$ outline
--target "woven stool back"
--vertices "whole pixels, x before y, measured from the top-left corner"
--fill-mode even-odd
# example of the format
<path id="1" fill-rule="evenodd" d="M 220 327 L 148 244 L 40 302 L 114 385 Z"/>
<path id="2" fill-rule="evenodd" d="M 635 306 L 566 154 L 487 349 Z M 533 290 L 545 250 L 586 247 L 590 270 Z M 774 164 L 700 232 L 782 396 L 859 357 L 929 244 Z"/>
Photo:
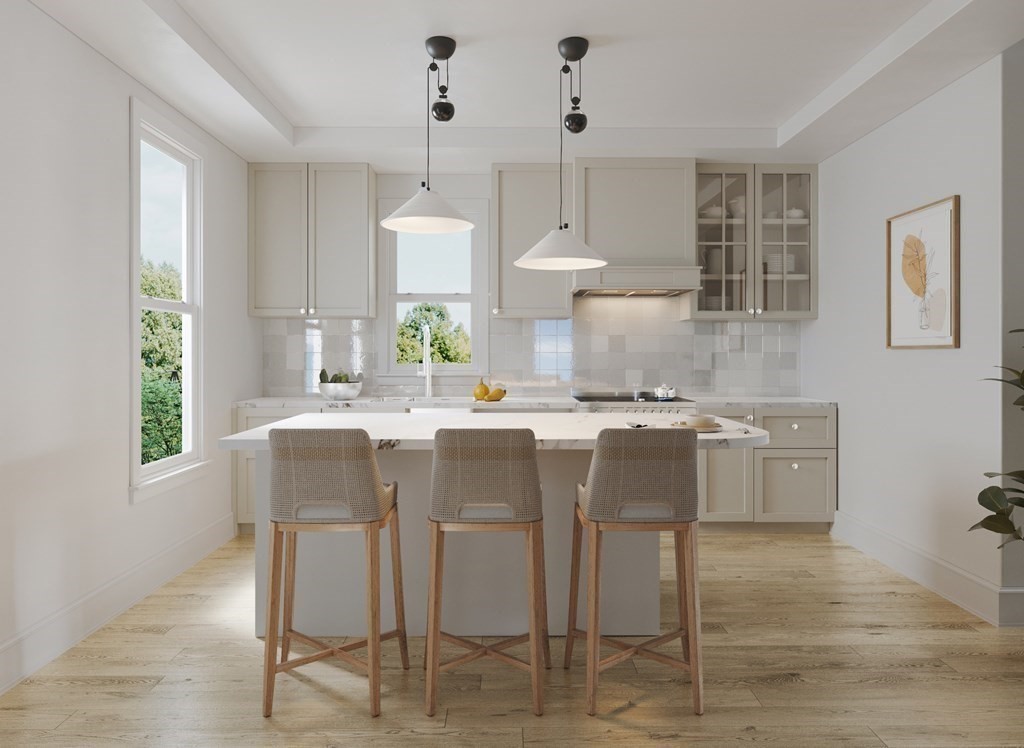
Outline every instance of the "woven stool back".
<path id="1" fill-rule="evenodd" d="M 395 501 L 394 487 L 383 486 L 372 445 L 367 432 L 361 429 L 271 429 L 269 433 L 271 452 L 271 486 L 270 519 L 279 522 L 331 523 L 340 522 L 363 523 L 382 520 Z M 314 515 L 319 511 L 328 516 L 301 518 L 299 510 L 304 508 Z M 330 512 L 331 509 L 342 509 L 348 512 Z"/>
<path id="2" fill-rule="evenodd" d="M 536 437 L 531 429 L 440 429 L 435 433 L 434 444 L 430 520 L 442 522 L 532 522 L 542 519 L 541 491 L 536 456 Z M 461 510 L 468 505 L 505 505 L 507 512 L 497 516 L 476 516 L 469 519 Z"/>
<path id="3" fill-rule="evenodd" d="M 691 429 L 665 428 L 650 429 L 603 429 L 598 436 L 586 484 L 579 494 L 579 502 L 587 519 L 614 522 L 630 521 L 643 522 L 651 519 L 623 516 L 622 508 L 632 506 L 650 505 L 668 507 L 668 518 L 675 522 L 696 521 L 698 510 L 697 468 L 697 433 Z"/>

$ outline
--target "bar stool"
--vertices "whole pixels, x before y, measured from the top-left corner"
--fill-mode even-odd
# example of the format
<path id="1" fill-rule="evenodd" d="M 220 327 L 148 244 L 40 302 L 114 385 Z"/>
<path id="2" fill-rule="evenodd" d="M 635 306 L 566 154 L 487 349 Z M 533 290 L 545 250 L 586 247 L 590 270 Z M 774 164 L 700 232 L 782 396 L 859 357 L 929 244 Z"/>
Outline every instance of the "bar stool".
<path id="1" fill-rule="evenodd" d="M 530 672 L 534 714 L 541 715 L 543 711 L 541 663 L 550 669 L 550 652 L 548 642 L 541 491 L 536 458 L 536 437 L 531 429 L 438 429 L 434 439 L 430 520 L 430 547 L 426 655 L 426 676 L 425 713 L 431 717 L 436 711 L 439 673 L 483 657 L 488 657 Z M 449 532 L 504 532 L 519 531 L 526 533 L 529 622 L 529 633 L 486 646 L 441 631 L 442 587 L 445 534 Z M 446 663 L 440 663 L 440 643 L 442 639 L 471 651 Z M 530 663 L 525 662 L 502 651 L 526 640 L 530 645 Z"/>
<path id="2" fill-rule="evenodd" d="M 409 668 L 403 594 L 396 482 L 384 486 L 369 437 L 363 429 L 270 429 L 271 458 L 270 542 L 264 670 L 263 715 L 271 716 L 276 674 L 332 656 L 367 673 L 369 682 L 371 716 L 380 715 L 381 641 L 398 638 L 403 668 Z M 366 539 L 366 576 L 367 638 L 335 647 L 292 629 L 294 603 L 297 533 L 306 531 L 325 532 L 363 531 Z M 396 621 L 396 629 L 383 634 L 380 630 L 380 530 L 390 526 L 391 553 Z M 276 661 L 282 568 L 283 539 L 288 538 L 285 556 L 281 661 Z M 292 639 L 320 650 L 313 654 L 289 660 L 289 650 Z M 355 657 L 351 651 L 367 647 L 366 660 Z"/>
<path id="3" fill-rule="evenodd" d="M 697 522 L 698 510 L 696 432 L 689 429 L 604 429 L 599 433 L 585 487 L 578 484 L 573 530 L 568 622 L 564 667 L 569 669 L 575 637 L 587 640 L 587 713 L 595 714 L 599 672 L 637 655 L 690 672 L 695 714 L 704 712 L 698 579 Z M 680 628 L 635 646 L 600 634 L 600 580 L 602 534 L 607 531 L 672 531 L 674 535 Z M 582 531 L 588 529 L 588 550 L 587 631 L 576 629 Z M 683 642 L 684 659 L 674 658 L 653 649 L 678 638 Z M 601 660 L 599 646 L 603 643 L 621 651 Z"/>

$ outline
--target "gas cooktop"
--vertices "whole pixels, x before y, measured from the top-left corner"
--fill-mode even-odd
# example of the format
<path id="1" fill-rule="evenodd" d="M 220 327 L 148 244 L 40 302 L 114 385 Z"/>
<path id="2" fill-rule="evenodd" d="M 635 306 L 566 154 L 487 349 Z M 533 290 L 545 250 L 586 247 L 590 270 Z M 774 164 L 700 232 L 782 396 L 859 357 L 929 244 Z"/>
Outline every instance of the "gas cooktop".
<path id="1" fill-rule="evenodd" d="M 695 402 L 689 399 L 677 397 L 658 399 L 652 391 L 638 391 L 625 393 L 619 392 L 603 392 L 573 393 L 572 397 L 579 402 Z"/>

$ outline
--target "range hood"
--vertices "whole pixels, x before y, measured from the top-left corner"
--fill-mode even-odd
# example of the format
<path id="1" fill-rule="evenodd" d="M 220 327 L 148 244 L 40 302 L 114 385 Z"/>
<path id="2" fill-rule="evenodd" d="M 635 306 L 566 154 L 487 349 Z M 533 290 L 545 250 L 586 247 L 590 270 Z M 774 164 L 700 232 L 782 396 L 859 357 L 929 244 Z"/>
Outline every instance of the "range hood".
<path id="1" fill-rule="evenodd" d="M 677 296 L 700 288 L 700 267 L 674 266 L 607 266 L 597 269 L 573 271 L 572 293 L 575 297 L 592 296 L 654 297 L 666 297 Z"/>

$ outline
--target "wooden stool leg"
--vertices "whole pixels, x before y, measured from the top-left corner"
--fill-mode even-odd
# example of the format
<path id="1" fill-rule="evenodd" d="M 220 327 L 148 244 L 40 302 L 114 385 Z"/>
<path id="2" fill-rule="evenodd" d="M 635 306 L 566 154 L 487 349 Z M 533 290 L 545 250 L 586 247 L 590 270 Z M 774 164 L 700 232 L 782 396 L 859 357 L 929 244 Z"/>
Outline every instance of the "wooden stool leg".
<path id="1" fill-rule="evenodd" d="M 587 712 L 590 716 L 596 713 L 598 678 L 600 657 L 600 583 L 601 549 L 602 534 L 598 522 L 591 521 L 589 525 L 588 547 L 588 584 L 587 607 L 588 611 L 587 644 Z"/>
<path id="2" fill-rule="evenodd" d="M 280 608 L 281 564 L 283 533 L 279 532 L 275 523 L 270 521 L 269 565 L 267 600 L 267 618 L 265 636 L 265 650 L 263 696 L 263 717 L 270 717 L 272 710 L 277 660 L 277 638 Z"/>
<path id="3" fill-rule="evenodd" d="M 699 596 L 697 535 L 698 523 L 695 521 L 687 526 L 682 534 L 684 543 L 685 589 L 687 612 L 686 622 L 688 647 L 688 658 L 690 667 L 694 708 L 695 713 L 699 715 L 704 713 L 702 656 L 701 647 L 701 625 Z"/>
<path id="4" fill-rule="evenodd" d="M 296 570 L 297 532 L 291 531 L 284 533 L 285 547 L 284 592 L 283 601 L 283 618 L 280 659 L 282 663 L 288 660 L 290 649 L 291 633 L 293 629 L 293 618 Z"/>
<path id="5" fill-rule="evenodd" d="M 370 714 L 375 717 L 380 715 L 381 633 L 380 622 L 380 526 L 378 522 L 368 523 L 366 532 L 367 586 L 366 602 L 367 612 L 367 670 L 369 678 L 370 704 Z"/>
<path id="6" fill-rule="evenodd" d="M 688 626 L 688 609 L 686 592 L 685 573 L 686 564 L 685 560 L 686 548 L 682 530 L 673 531 L 674 541 L 675 569 L 677 586 L 677 602 L 679 627 L 687 630 L 681 641 L 684 659 L 688 659 L 690 633 Z"/>
<path id="7" fill-rule="evenodd" d="M 568 622 L 563 667 L 569 670 L 571 663 L 574 641 L 574 631 L 577 626 L 577 615 L 582 534 L 583 528 L 575 506 L 573 510 L 573 522 L 569 598 Z"/>
<path id="8" fill-rule="evenodd" d="M 395 606 L 396 627 L 398 635 L 402 665 L 404 669 L 409 670 L 409 659 L 405 616 L 401 553 L 399 530 L 399 518 L 397 505 L 391 517 L 390 526 L 391 555 L 393 578 L 393 590 Z"/>
<path id="9" fill-rule="evenodd" d="M 526 532 L 527 572 L 529 628 L 530 664 L 531 685 L 534 713 L 538 716 L 543 715 L 543 692 L 542 671 L 543 647 L 541 641 L 543 634 L 540 618 L 542 605 L 539 598 L 542 586 L 540 576 L 542 572 L 538 563 L 539 547 L 538 533 L 542 523 L 538 521 L 530 524 Z"/>
<path id="10" fill-rule="evenodd" d="M 430 533 L 430 548 L 426 648 L 426 678 L 425 709 L 427 716 L 433 716 L 436 712 L 440 659 L 440 631 L 441 619 L 444 543 L 444 534 L 437 522 L 429 521 Z"/>
<path id="11" fill-rule="evenodd" d="M 546 564 L 543 535 L 543 521 L 537 523 L 536 540 L 536 562 L 538 566 L 539 582 L 538 598 L 540 606 L 539 614 L 540 616 L 541 638 L 545 666 L 546 670 L 551 668 L 550 641 L 548 623 L 548 607 L 546 581 Z"/>

